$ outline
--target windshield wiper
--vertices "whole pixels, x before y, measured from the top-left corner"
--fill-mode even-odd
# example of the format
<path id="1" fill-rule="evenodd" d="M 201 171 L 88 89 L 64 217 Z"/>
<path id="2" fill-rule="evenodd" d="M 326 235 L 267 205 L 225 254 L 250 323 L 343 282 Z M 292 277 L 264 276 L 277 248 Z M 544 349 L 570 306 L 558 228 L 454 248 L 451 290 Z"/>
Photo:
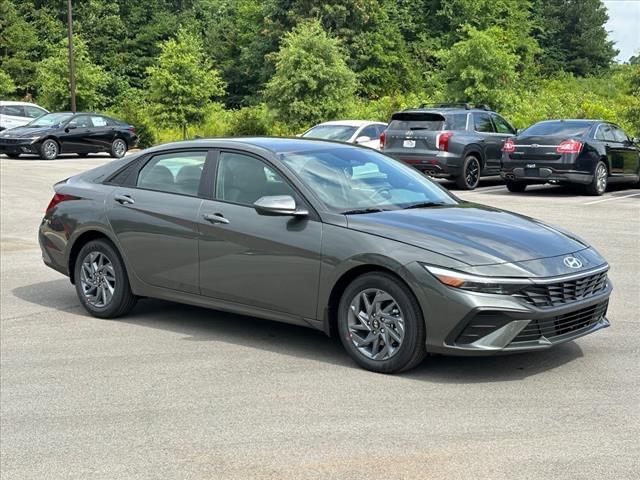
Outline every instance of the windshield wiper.
<path id="1" fill-rule="evenodd" d="M 439 202 L 423 202 L 421 203 L 416 203 L 402 208 L 405 209 L 409 209 L 426 208 L 446 205 L 445 203 Z"/>
<path id="2" fill-rule="evenodd" d="M 360 209 L 356 209 L 348 210 L 341 212 L 343 215 L 359 214 L 376 213 L 385 211 L 389 211 L 381 208 L 362 208 Z"/>

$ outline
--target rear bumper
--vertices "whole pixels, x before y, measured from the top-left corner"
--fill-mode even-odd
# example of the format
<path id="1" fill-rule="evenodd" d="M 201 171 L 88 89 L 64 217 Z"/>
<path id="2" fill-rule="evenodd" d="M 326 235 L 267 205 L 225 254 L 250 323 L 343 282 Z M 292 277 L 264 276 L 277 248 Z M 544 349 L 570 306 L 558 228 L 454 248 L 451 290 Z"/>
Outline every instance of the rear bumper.
<path id="1" fill-rule="evenodd" d="M 540 166 L 535 168 L 529 169 L 522 166 L 504 165 L 504 163 L 500 174 L 503 179 L 513 181 L 524 181 L 532 183 L 545 183 L 549 182 L 566 183 L 589 184 L 593 178 L 593 173 L 582 171 L 567 168 L 560 169 L 556 167 L 546 166 Z"/>
<path id="2" fill-rule="evenodd" d="M 457 156 L 447 152 L 437 151 L 433 151 L 417 153 L 412 153 L 388 151 L 383 151 L 383 153 L 409 165 L 424 173 L 434 176 L 441 177 L 456 176 L 460 175 L 461 171 L 462 160 Z"/>

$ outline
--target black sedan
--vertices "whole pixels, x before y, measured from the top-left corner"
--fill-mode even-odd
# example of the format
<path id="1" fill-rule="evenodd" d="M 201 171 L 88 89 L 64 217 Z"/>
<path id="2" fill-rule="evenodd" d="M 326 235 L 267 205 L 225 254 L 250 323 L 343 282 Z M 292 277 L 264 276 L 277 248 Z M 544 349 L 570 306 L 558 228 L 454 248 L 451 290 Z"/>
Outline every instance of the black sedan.
<path id="1" fill-rule="evenodd" d="M 504 143 L 503 150 L 501 176 L 505 179 L 508 189 L 513 192 L 523 192 L 528 184 L 553 183 L 574 183 L 584 185 L 586 192 L 591 195 L 603 195 L 609 182 L 625 181 L 640 182 L 640 150 L 637 139 L 631 139 L 619 126 L 600 120 L 551 120 L 536 123 Z"/>
<path id="2" fill-rule="evenodd" d="M 62 153 L 75 153 L 80 154 L 106 152 L 115 158 L 123 157 L 129 148 L 136 146 L 138 141 L 135 127 L 126 123 L 103 115 L 92 113 L 81 113 L 62 112 L 48 114 L 36 119 L 24 126 L 6 130 L 0 134 L 0 152 L 11 158 L 16 158 L 23 154 L 36 154 L 45 160 L 52 160 Z"/>

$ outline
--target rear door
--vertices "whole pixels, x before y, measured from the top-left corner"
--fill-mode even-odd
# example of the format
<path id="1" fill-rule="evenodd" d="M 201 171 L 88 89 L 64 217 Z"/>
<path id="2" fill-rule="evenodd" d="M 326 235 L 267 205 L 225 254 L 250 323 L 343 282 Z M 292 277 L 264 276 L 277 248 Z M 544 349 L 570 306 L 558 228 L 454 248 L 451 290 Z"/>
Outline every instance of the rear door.
<path id="1" fill-rule="evenodd" d="M 485 165 L 484 172 L 498 172 L 500 168 L 501 150 L 505 139 L 504 135 L 496 134 L 495 128 L 489 113 L 481 112 L 473 112 L 474 131 L 482 138 L 485 154 Z"/>
<path id="2" fill-rule="evenodd" d="M 612 126 L 613 133 L 617 143 L 620 145 L 621 154 L 623 155 L 623 172 L 625 176 L 634 176 L 638 175 L 639 168 L 637 167 L 640 160 L 640 155 L 637 145 L 636 147 L 623 130 L 616 126 Z"/>
<path id="3" fill-rule="evenodd" d="M 198 220 L 200 235 L 199 247 L 200 261 L 200 287 L 203 295 L 268 311 L 282 312 L 296 317 L 315 318 L 320 269 L 322 224 L 313 212 L 307 217 L 259 215 L 252 204 L 263 196 L 292 195 L 298 204 L 312 210 L 278 170 L 265 159 L 242 152 L 222 150 L 218 156 L 216 181 L 211 187 L 213 199 L 203 201 Z"/>
<path id="4" fill-rule="evenodd" d="M 606 153 L 609 165 L 610 173 L 615 176 L 619 176 L 624 175 L 625 151 L 623 143 L 618 141 L 615 136 L 614 133 L 613 125 L 607 124 L 601 124 L 597 129 L 595 136 L 597 140 L 601 141 L 605 148 Z"/>
<path id="5" fill-rule="evenodd" d="M 129 176 L 124 184 L 114 189 L 107 202 L 107 215 L 124 253 L 135 274 L 146 284 L 191 293 L 199 293 L 198 279 L 199 274 L 197 217 L 202 201 L 199 195 L 209 152 L 205 149 L 188 149 L 153 155 L 144 160 Z"/>
<path id="6" fill-rule="evenodd" d="M 116 134 L 115 127 L 110 125 L 110 122 L 104 116 L 92 115 L 91 118 L 93 124 L 93 128 L 91 130 L 90 141 L 92 146 L 97 150 L 101 150 L 105 151 L 109 150 Z"/>

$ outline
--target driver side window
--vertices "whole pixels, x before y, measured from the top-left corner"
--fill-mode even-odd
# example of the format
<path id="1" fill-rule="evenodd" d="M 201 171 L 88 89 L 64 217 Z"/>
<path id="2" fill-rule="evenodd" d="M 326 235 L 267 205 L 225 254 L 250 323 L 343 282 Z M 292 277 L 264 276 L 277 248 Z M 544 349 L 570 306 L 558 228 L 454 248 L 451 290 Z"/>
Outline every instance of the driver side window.
<path id="1" fill-rule="evenodd" d="M 358 137 L 366 136 L 373 140 L 377 139 L 379 135 L 377 133 L 377 129 L 375 125 L 370 125 L 366 127 L 358 134 Z"/>
<path id="2" fill-rule="evenodd" d="M 93 125 L 89 116 L 85 115 L 81 115 L 81 116 L 74 117 L 69 123 L 68 125 L 73 126 L 77 128 L 89 128 L 93 127 Z"/>
<path id="3" fill-rule="evenodd" d="M 219 200 L 246 205 L 252 205 L 260 198 L 266 196 L 288 195 L 296 199 L 295 192 L 276 171 L 260 160 L 254 157 L 242 154 L 230 152 L 223 152 L 219 155 L 215 193 L 215 198 Z"/>

